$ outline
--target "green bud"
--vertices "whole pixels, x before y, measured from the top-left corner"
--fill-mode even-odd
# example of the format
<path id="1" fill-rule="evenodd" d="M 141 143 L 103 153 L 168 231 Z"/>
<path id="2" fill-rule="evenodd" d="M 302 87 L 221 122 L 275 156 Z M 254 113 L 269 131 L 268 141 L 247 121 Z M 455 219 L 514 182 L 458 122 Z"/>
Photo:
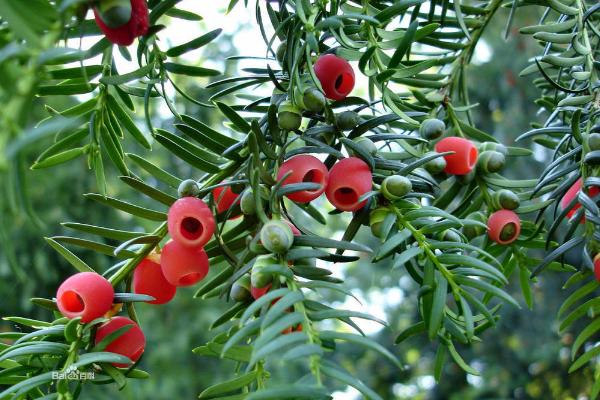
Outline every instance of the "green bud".
<path id="1" fill-rule="evenodd" d="M 293 233 L 289 225 L 281 221 L 272 220 L 264 224 L 260 232 L 260 238 L 263 246 L 271 252 L 281 254 L 279 253 L 284 253 L 293 245 Z"/>
<path id="2" fill-rule="evenodd" d="M 517 209 L 520 205 L 520 200 L 517 194 L 509 190 L 505 189 L 502 189 L 495 193 L 494 198 L 495 205 L 500 209 L 504 209 L 513 210 Z"/>
<path id="3" fill-rule="evenodd" d="M 178 189 L 178 193 L 179 197 L 194 197 L 198 196 L 200 192 L 200 188 L 197 182 L 191 179 L 186 179 L 180 183 Z"/>
<path id="4" fill-rule="evenodd" d="M 388 209 L 383 207 L 379 207 L 371 211 L 369 217 L 369 223 L 371 231 L 375 237 L 382 238 L 382 234 L 383 223 L 385 219 L 390 213 Z"/>
<path id="5" fill-rule="evenodd" d="M 245 302 L 251 300 L 252 298 L 250 291 L 251 285 L 251 279 L 249 275 L 245 274 L 235 282 L 234 282 L 230 291 L 230 296 L 234 301 L 241 302 Z"/>
<path id="6" fill-rule="evenodd" d="M 412 191 L 412 185 L 411 181 L 407 178 L 403 176 L 399 175 L 393 175 L 385 178 L 382 183 L 381 188 L 382 193 L 385 198 L 391 201 L 397 200 L 401 198 Z"/>
<path id="7" fill-rule="evenodd" d="M 468 174 L 462 175 L 455 175 L 456 181 L 458 183 L 462 185 L 469 185 L 474 179 L 476 175 L 476 168 L 473 168 Z"/>
<path id="8" fill-rule="evenodd" d="M 356 112 L 352 111 L 345 111 L 336 115 L 335 124 L 338 129 L 343 130 L 349 130 L 353 129 L 358 125 L 360 118 Z"/>
<path id="9" fill-rule="evenodd" d="M 132 13 L 131 0 L 103 0 L 98 3 L 97 10 L 102 21 L 110 28 L 118 28 L 128 23 L 131 18 Z"/>
<path id="10" fill-rule="evenodd" d="M 448 229 L 443 231 L 438 234 L 438 238 L 443 241 L 456 242 L 462 242 L 462 240 L 461 236 L 456 230 L 452 229 Z"/>
<path id="11" fill-rule="evenodd" d="M 441 173 L 445 169 L 447 164 L 445 158 L 443 157 L 438 157 L 432 160 L 431 160 L 424 165 L 424 167 L 427 171 L 433 175 L 435 175 Z M 427 156 L 437 153 L 431 152 L 428 153 L 424 155 Z"/>
<path id="12" fill-rule="evenodd" d="M 479 156 L 477 163 L 477 169 L 482 173 L 494 173 L 498 172 L 503 169 L 506 161 L 504 154 L 500 152 L 492 150 L 487 150 L 482 152 Z"/>
<path id="13" fill-rule="evenodd" d="M 591 133 L 588 137 L 587 144 L 588 142 L 589 149 L 593 151 L 600 150 L 600 134 L 598 133 Z"/>
<path id="14" fill-rule="evenodd" d="M 254 215 L 256 211 L 256 206 L 253 191 L 249 189 L 243 194 L 240 200 L 240 207 L 243 214 L 248 215 Z"/>
<path id="15" fill-rule="evenodd" d="M 483 234 L 487 231 L 485 227 L 474 225 L 464 225 L 462 229 L 463 234 L 470 240 Z M 469 214 L 466 219 L 477 221 L 485 224 L 487 221 L 486 215 L 481 212 L 474 212 Z"/>
<path id="16" fill-rule="evenodd" d="M 508 152 L 507 148 L 503 144 L 494 142 L 484 142 L 479 145 L 479 150 L 480 152 L 489 151 L 496 151 L 501 153 L 505 156 L 507 156 Z"/>
<path id="17" fill-rule="evenodd" d="M 325 107 L 327 103 L 326 97 L 324 95 L 320 90 L 315 87 L 309 87 L 303 92 L 302 99 L 303 105 L 306 110 L 314 113 L 318 113 L 322 112 Z"/>
<path id="18" fill-rule="evenodd" d="M 298 108 L 288 101 L 284 101 L 279 105 L 277 118 L 278 120 L 278 125 L 281 129 L 291 131 L 298 129 L 300 126 L 302 121 L 302 117 Z"/>
<path id="19" fill-rule="evenodd" d="M 251 271 L 251 283 L 252 287 L 258 288 L 262 288 L 266 286 L 273 281 L 273 275 L 270 273 L 264 271 L 265 268 L 270 265 L 274 265 L 278 264 L 278 260 L 270 255 L 262 255 L 257 257 Z"/>
<path id="20" fill-rule="evenodd" d="M 361 136 L 361 137 L 354 138 L 353 141 L 370 154 L 373 155 L 377 154 L 378 149 L 377 148 L 375 144 L 369 138 L 363 137 Z"/>
<path id="21" fill-rule="evenodd" d="M 431 118 L 423 121 L 420 125 L 419 130 L 419 134 L 425 139 L 429 140 L 433 140 L 441 137 L 444 132 L 446 127 L 443 121 L 436 118 Z"/>

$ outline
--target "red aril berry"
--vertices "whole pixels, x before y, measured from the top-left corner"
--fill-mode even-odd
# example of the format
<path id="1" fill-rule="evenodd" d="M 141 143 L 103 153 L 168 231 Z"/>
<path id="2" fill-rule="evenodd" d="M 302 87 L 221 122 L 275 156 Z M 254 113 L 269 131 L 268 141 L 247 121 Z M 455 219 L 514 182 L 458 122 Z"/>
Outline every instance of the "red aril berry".
<path id="1" fill-rule="evenodd" d="M 122 46 L 127 46 L 133 43 L 134 39 L 147 33 L 149 25 L 149 14 L 146 0 L 131 0 L 131 16 L 127 22 L 120 26 L 111 28 L 103 19 L 97 7 L 94 7 L 94 12 L 96 24 L 105 35 L 108 40 L 113 43 Z"/>
<path id="2" fill-rule="evenodd" d="M 164 304 L 172 300 L 176 293 L 176 287 L 167 281 L 162 271 L 160 264 L 160 257 L 157 255 L 150 256 L 141 261 L 134 271 L 133 278 L 133 292 L 137 294 L 144 294 L 154 297 L 155 301 L 148 301 L 149 304 Z"/>
<path id="3" fill-rule="evenodd" d="M 560 204 L 562 209 L 566 209 L 573 199 L 577 197 L 582 188 L 583 180 L 580 178 L 570 187 L 561 200 Z M 572 218 L 573 216 L 581 206 L 581 204 L 577 202 L 567 213 L 567 218 Z M 600 194 L 600 188 L 593 186 L 588 189 L 588 196 L 593 197 Z M 580 223 L 585 223 L 585 216 L 582 216 Z"/>
<path id="4" fill-rule="evenodd" d="M 179 199 L 173 203 L 168 212 L 168 230 L 173 240 L 184 246 L 191 247 L 201 247 L 209 241 L 213 234 L 215 227 L 215 221 L 210 209 L 202 200 L 194 197 L 185 197 Z"/>
<path id="5" fill-rule="evenodd" d="M 279 180 L 283 179 L 284 175 L 291 171 L 291 173 L 284 181 L 283 187 L 289 184 L 304 183 L 309 182 L 321 185 L 320 189 L 312 190 L 308 190 L 291 193 L 286 195 L 289 199 L 298 203 L 307 203 L 319 197 L 325 190 L 327 184 L 329 173 L 326 166 L 320 160 L 313 156 L 309 155 L 298 155 L 289 159 L 282 164 L 279 170 L 277 178 Z"/>
<path id="6" fill-rule="evenodd" d="M 170 241 L 162 248 L 161 259 L 161 264 L 162 272 L 167 282 L 175 286 L 190 286 L 200 281 L 207 275 L 209 268 L 209 263 L 208 256 L 202 247 L 186 247 L 175 241 Z"/>
<path id="7" fill-rule="evenodd" d="M 213 197 L 216 205 L 217 211 L 220 214 L 226 211 L 236 203 L 239 203 L 239 199 L 240 195 L 233 192 L 230 186 L 222 186 L 214 189 L 212 192 Z"/>
<path id="8" fill-rule="evenodd" d="M 298 236 L 302 234 L 301 233 L 300 230 L 289 221 L 284 219 L 282 221 L 288 225 L 289 225 L 290 228 L 294 236 Z"/>
<path id="9" fill-rule="evenodd" d="M 146 342 L 144 333 L 141 329 L 135 322 L 128 318 L 120 316 L 116 316 L 100 326 L 96 331 L 95 340 L 96 346 L 106 337 L 117 330 L 126 326 L 132 326 L 113 340 L 105 347 L 103 351 L 119 354 L 128 358 L 134 363 L 140 358 L 144 351 Z M 126 364 L 113 363 L 113 366 L 122 368 L 130 366 Z"/>
<path id="10" fill-rule="evenodd" d="M 355 77 L 353 69 L 347 60 L 332 54 L 325 54 L 318 58 L 314 65 L 314 70 L 316 75 L 320 82 L 326 97 L 333 100 L 342 100 L 353 90 L 355 82 Z"/>
<path id="11" fill-rule="evenodd" d="M 60 312 L 66 317 L 70 319 L 81 317 L 81 322 L 87 323 L 97 318 L 101 317 L 111 309 L 113 302 L 114 294 L 114 290 L 110 282 L 100 275 L 94 272 L 81 272 L 66 279 L 59 287 L 56 295 L 57 305 Z"/>
<path id="12" fill-rule="evenodd" d="M 435 151 L 439 153 L 452 151 L 454 154 L 447 155 L 443 156 L 446 161 L 446 166 L 444 170 L 446 173 L 456 175 L 465 175 L 472 171 L 476 164 L 477 163 L 478 153 L 477 147 L 470 141 L 466 139 L 458 137 L 446 137 L 438 142 L 435 146 Z"/>
<path id="13" fill-rule="evenodd" d="M 272 285 L 270 284 L 268 284 L 268 285 L 262 288 L 256 288 L 252 286 L 250 291 L 252 296 L 255 300 L 258 299 L 264 295 L 270 290 Z"/>
<path id="14" fill-rule="evenodd" d="M 594 268 L 594 274 L 597 281 L 600 282 L 600 253 L 596 255 L 593 260 Z"/>
<path id="15" fill-rule="evenodd" d="M 488 225 L 488 234 L 491 240 L 497 243 L 505 245 L 511 243 L 518 238 L 521 228 L 520 218 L 518 216 L 514 211 L 504 209 L 495 212 L 489 217 L 487 227 Z"/>
<path id="16" fill-rule="evenodd" d="M 372 186 L 372 173 L 367 164 L 361 159 L 355 157 L 351 157 L 339 161 L 331 169 L 329 175 L 329 181 L 326 190 L 326 195 L 330 203 L 339 210 L 346 211 L 355 211 L 361 208 L 366 204 L 366 200 L 359 202 L 360 197 L 371 190 Z"/>

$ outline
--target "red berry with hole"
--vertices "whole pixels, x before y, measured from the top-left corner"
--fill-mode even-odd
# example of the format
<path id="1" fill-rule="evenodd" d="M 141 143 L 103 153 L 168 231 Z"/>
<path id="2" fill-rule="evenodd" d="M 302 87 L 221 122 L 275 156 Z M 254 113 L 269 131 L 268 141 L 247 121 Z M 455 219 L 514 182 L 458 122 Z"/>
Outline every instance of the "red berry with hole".
<path id="1" fill-rule="evenodd" d="M 444 157 L 446 164 L 444 171 L 449 174 L 458 175 L 465 175 L 472 171 L 477 162 L 478 154 L 478 150 L 474 143 L 466 139 L 458 137 L 446 137 L 438 142 L 435 146 L 435 151 L 439 153 L 444 152 L 454 152 L 454 154 L 446 155 Z"/>
<path id="2" fill-rule="evenodd" d="M 186 247 L 175 241 L 170 241 L 162 248 L 161 259 L 161 264 L 162 272 L 166 280 L 172 285 L 177 286 L 190 286 L 200 281 L 208 274 L 209 266 L 209 261 L 206 253 L 202 247 Z"/>
<path id="3" fill-rule="evenodd" d="M 252 286 L 250 291 L 252 296 L 255 300 L 258 299 L 263 296 L 271 289 L 272 285 L 273 284 L 269 284 L 262 288 L 256 288 Z"/>
<path id="4" fill-rule="evenodd" d="M 81 317 L 81 322 L 87 323 L 97 318 L 101 317 L 111 309 L 113 302 L 114 294 L 114 290 L 109 281 L 102 276 L 94 272 L 81 272 L 66 279 L 59 287 L 56 296 L 58 309 L 64 316 L 70 319 Z"/>
<path id="5" fill-rule="evenodd" d="M 149 14 L 146 0 L 131 0 L 131 18 L 124 24 L 117 27 L 109 27 L 107 23 L 109 21 L 103 21 L 101 14 L 97 7 L 94 7 L 95 22 L 109 41 L 120 46 L 127 46 L 133 43 L 135 38 L 147 34 L 149 26 Z"/>
<path id="6" fill-rule="evenodd" d="M 371 190 L 372 186 L 372 174 L 368 165 L 362 159 L 355 157 L 351 157 L 338 161 L 332 168 L 329 173 L 329 179 L 326 191 L 326 195 L 329 201 L 333 206 L 342 211 L 355 211 L 361 208 L 366 204 L 366 199 L 359 202 L 359 198 Z"/>
<path id="7" fill-rule="evenodd" d="M 103 351 L 119 354 L 128 358 L 134 363 L 138 361 L 144 351 L 146 342 L 144 333 L 141 329 L 135 322 L 128 318 L 120 316 L 116 316 L 100 326 L 97 330 L 95 340 L 96 345 L 100 343 L 103 339 L 120 328 L 130 326 L 126 331 L 113 340 L 105 347 Z M 131 366 L 128 364 L 113 363 L 113 366 L 122 368 Z"/>
<path id="8" fill-rule="evenodd" d="M 141 261 L 134 271 L 133 278 L 133 292 L 137 294 L 144 294 L 154 297 L 155 301 L 148 301 L 149 304 L 164 304 L 172 300 L 176 293 L 176 287 L 167 281 L 162 271 L 159 255 L 155 255 L 154 257 L 150 256 Z"/>
<path id="9" fill-rule="evenodd" d="M 341 100 L 347 97 L 349 93 L 353 90 L 355 83 L 355 77 L 353 69 L 347 60 L 332 54 L 325 54 L 318 58 L 314 65 L 314 70 L 316 75 L 320 82 L 326 97 L 333 100 Z"/>
<path id="10" fill-rule="evenodd" d="M 600 254 L 598 254 L 594 257 L 593 261 L 594 269 L 594 274 L 597 281 L 600 282 Z"/>
<path id="11" fill-rule="evenodd" d="M 217 211 L 220 214 L 226 211 L 234 205 L 234 204 L 239 203 L 239 199 L 240 195 L 233 192 L 230 186 L 222 186 L 214 189 L 212 192 L 213 197 L 216 205 Z"/>
<path id="12" fill-rule="evenodd" d="M 179 199 L 173 203 L 168 212 L 168 230 L 173 240 L 184 246 L 191 247 L 202 247 L 209 241 L 213 234 L 215 229 L 215 220 L 208 206 L 200 199 L 193 197 L 185 197 Z"/>
<path id="13" fill-rule="evenodd" d="M 505 209 L 494 212 L 489 218 L 487 224 L 488 228 L 488 234 L 491 240 L 504 245 L 509 244 L 516 240 L 520 234 L 521 226 L 520 218 L 518 216 L 514 211 Z"/>
<path id="14" fill-rule="evenodd" d="M 319 197 L 325 190 L 328 181 L 329 173 L 326 166 L 320 160 L 313 156 L 309 155 L 298 155 L 289 159 L 282 164 L 278 173 L 277 179 L 281 181 L 286 174 L 290 173 L 288 177 L 284 179 L 282 187 L 290 184 L 305 183 L 307 182 L 319 184 L 321 188 L 314 190 L 306 190 L 292 193 L 285 195 L 291 200 L 298 203 L 307 203 Z"/>
<path id="15" fill-rule="evenodd" d="M 567 208 L 573 199 L 577 197 L 579 193 L 582 189 L 583 180 L 580 178 L 569 188 L 561 200 L 561 208 L 563 209 Z M 576 202 L 574 206 L 567 212 L 567 218 L 571 218 L 577 211 L 581 207 L 580 203 Z M 588 196 L 593 197 L 600 194 L 600 188 L 594 186 L 588 189 Z M 579 223 L 585 223 L 585 218 L 583 215 Z"/>

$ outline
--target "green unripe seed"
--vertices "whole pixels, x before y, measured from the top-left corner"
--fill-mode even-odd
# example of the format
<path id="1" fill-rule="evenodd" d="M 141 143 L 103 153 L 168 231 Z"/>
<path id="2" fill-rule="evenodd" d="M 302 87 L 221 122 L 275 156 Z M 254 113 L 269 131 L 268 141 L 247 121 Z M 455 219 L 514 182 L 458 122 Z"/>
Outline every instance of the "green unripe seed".
<path id="1" fill-rule="evenodd" d="M 381 207 L 375 209 L 370 213 L 369 218 L 369 223 L 371 231 L 375 237 L 382 238 L 382 234 L 383 223 L 385 219 L 391 212 L 386 208 Z"/>
<path id="2" fill-rule="evenodd" d="M 446 128 L 445 124 L 443 121 L 436 118 L 431 118 L 423 121 L 420 125 L 419 130 L 419 134 L 425 139 L 429 140 L 433 140 L 441 137 L 444 132 Z"/>
<path id="3" fill-rule="evenodd" d="M 517 209 L 520 205 L 520 200 L 517 194 L 509 190 L 505 189 L 502 189 L 494 194 L 494 199 L 498 208 L 503 209 L 513 210 Z"/>
<path id="4" fill-rule="evenodd" d="M 412 185 L 411 181 L 407 178 L 403 176 L 399 175 L 392 175 L 384 179 L 381 186 L 381 192 L 385 198 L 391 201 L 397 200 L 401 198 L 412 191 Z"/>
<path id="5" fill-rule="evenodd" d="M 234 301 L 241 302 L 245 302 L 251 300 L 252 298 L 250 290 L 251 280 L 250 275 L 244 275 L 235 282 L 234 282 L 230 291 L 230 296 Z"/>
<path id="6" fill-rule="evenodd" d="M 304 92 L 302 98 L 303 105 L 306 110 L 314 113 L 318 113 L 322 112 L 325 107 L 327 103 L 326 97 L 324 95 L 320 90 L 315 87 L 308 87 Z"/>
<path id="7" fill-rule="evenodd" d="M 200 188 L 197 182 L 191 179 L 186 179 L 179 184 L 178 191 L 178 195 L 180 198 L 185 197 L 194 197 L 198 196 L 200 192 Z"/>
<path id="8" fill-rule="evenodd" d="M 462 229 L 463 234 L 470 240 L 483 234 L 486 232 L 486 228 L 482 226 L 474 225 L 464 225 Z M 468 215 L 466 219 L 477 221 L 485 224 L 487 220 L 485 215 L 481 212 L 475 212 Z"/>
<path id="9" fill-rule="evenodd" d="M 590 150 L 595 151 L 600 150 L 600 133 L 591 133 L 588 137 L 588 138 L 587 142 L 590 149 Z"/>
<path id="10" fill-rule="evenodd" d="M 279 254 L 284 253 L 293 245 L 293 233 L 289 225 L 281 221 L 271 220 L 261 227 L 260 238 L 263 246 L 271 252 Z"/>
<path id="11" fill-rule="evenodd" d="M 282 65 L 284 61 L 287 48 L 287 41 L 282 41 L 278 46 L 275 52 L 277 61 Z"/>
<path id="12" fill-rule="evenodd" d="M 243 214 L 248 215 L 254 215 L 256 212 L 256 205 L 253 192 L 252 190 L 247 190 L 242 196 L 240 200 L 240 207 Z"/>
<path id="13" fill-rule="evenodd" d="M 128 23 L 131 18 L 132 13 L 131 0 L 103 0 L 97 5 L 97 10 L 102 21 L 110 28 L 118 28 Z"/>
<path id="14" fill-rule="evenodd" d="M 266 286 L 273 281 L 273 276 L 271 273 L 265 272 L 265 268 L 269 266 L 278 264 L 278 260 L 274 257 L 270 255 L 262 255 L 257 257 L 251 271 L 251 286 L 257 288 L 262 288 Z"/>
<path id="15" fill-rule="evenodd" d="M 502 241 L 506 241 L 510 240 L 515 236 L 517 229 L 516 225 L 515 224 L 511 222 L 511 223 L 505 225 L 502 230 L 500 234 L 500 238 Z"/>
<path id="16" fill-rule="evenodd" d="M 279 105 L 277 118 L 278 120 L 278 125 L 281 129 L 291 131 L 298 129 L 300 126 L 302 121 L 302 117 L 298 108 L 288 101 L 284 101 Z"/>
<path id="17" fill-rule="evenodd" d="M 486 150 L 480 154 L 477 163 L 478 170 L 483 173 L 494 173 L 498 172 L 503 169 L 506 161 L 505 155 L 500 152 L 492 150 Z"/>
<path id="18" fill-rule="evenodd" d="M 480 152 L 489 151 L 496 151 L 501 153 L 505 156 L 509 155 L 508 154 L 508 149 L 504 145 L 500 143 L 490 142 L 484 142 L 479 146 L 479 150 Z"/>
<path id="19" fill-rule="evenodd" d="M 438 157 L 432 160 L 431 160 L 425 164 L 424 163 L 424 167 L 430 174 L 435 175 L 441 173 L 446 167 L 447 163 L 444 157 Z M 425 154 L 425 156 L 430 156 L 428 155 L 436 154 L 432 152 L 430 153 Z"/>
<path id="20" fill-rule="evenodd" d="M 375 144 L 369 138 L 363 137 L 359 137 L 353 140 L 356 144 L 357 144 L 367 152 L 372 155 L 376 154 L 378 150 Z"/>
<path id="21" fill-rule="evenodd" d="M 341 130 L 349 130 L 353 129 L 358 125 L 360 117 L 356 112 L 352 111 L 345 111 L 336 115 L 335 123 L 337 128 Z"/>

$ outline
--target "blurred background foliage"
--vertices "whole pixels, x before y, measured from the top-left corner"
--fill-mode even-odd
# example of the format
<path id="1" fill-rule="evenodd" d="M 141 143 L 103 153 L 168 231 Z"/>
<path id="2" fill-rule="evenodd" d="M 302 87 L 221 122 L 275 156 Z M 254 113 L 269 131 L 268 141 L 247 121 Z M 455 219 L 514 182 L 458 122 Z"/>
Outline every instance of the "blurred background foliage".
<path id="1" fill-rule="evenodd" d="M 370 325 L 362 327 L 404 360 L 407 369 L 400 372 L 382 360 L 353 346 L 342 346 L 337 356 L 340 363 L 387 399 L 577 399 L 588 390 L 593 378 L 582 373 L 567 375 L 569 336 L 560 338 L 557 333 L 555 313 L 566 295 L 560 290 L 565 277 L 555 271 L 544 274 L 534 286 L 534 310 L 504 308 L 499 326 L 484 333 L 484 342 L 460 352 L 481 373 L 480 377 L 468 376 L 451 362 L 446 366 L 442 381 L 436 385 L 432 373 L 435 348 L 422 336 L 409 339 L 398 346 L 392 345 L 397 333 L 411 324 L 417 315 L 417 289 L 400 269 L 392 271 L 387 261 L 371 265 L 365 259 L 347 267 L 331 266 L 362 302 L 345 305 L 353 308 L 364 307 L 390 323 L 389 329 Z M 51 142 L 46 138 L 27 145 L 14 160 L 0 167 L 0 184 L 5 187 L 21 182 L 22 197 L 9 198 L 5 194 L 0 200 L 0 316 L 23 315 L 36 318 L 47 312 L 33 306 L 27 299 L 34 297 L 52 297 L 59 282 L 74 271 L 43 240 L 44 236 L 63 234 L 62 221 L 77 221 L 131 230 L 141 222 L 128 219 L 84 198 L 81 194 L 96 191 L 94 177 L 81 159 L 51 170 L 31 171 L 27 168 Z M 209 384 L 229 378 L 232 365 L 227 362 L 193 355 L 191 349 L 209 340 L 208 326 L 227 306 L 217 300 L 192 299 L 193 289 L 180 290 L 174 301 L 160 308 L 143 304 L 137 309 L 149 343 L 141 367 L 151 373 L 151 379 L 130 382 L 120 395 L 113 386 L 86 389 L 86 399 L 192 399 Z M 536 50 L 534 42 L 519 35 L 516 27 L 506 42 L 501 36 L 508 12 L 499 12 L 478 46 L 469 74 L 471 102 L 480 104 L 474 111 L 476 126 L 493 133 L 505 144 L 511 145 L 519 134 L 526 130 L 538 110 L 534 102 L 537 92 L 528 78 L 519 78 L 519 72 Z M 505 170 L 508 177 L 531 178 L 538 176 L 547 154 L 541 147 L 536 149 L 535 158 L 519 158 Z M 232 36 L 222 35 L 217 42 L 203 48 L 202 59 L 218 62 L 234 54 L 244 54 L 245 49 L 236 49 Z M 193 173 L 158 147 L 146 156 L 176 176 L 194 178 Z M 219 114 L 182 100 L 177 104 L 180 111 L 214 126 L 222 125 Z M 133 196 L 130 188 L 118 182 L 116 170 L 109 170 L 109 194 L 143 205 L 145 199 Z M 178 83 L 194 98 L 206 100 L 211 93 L 201 88 L 208 83 L 182 77 Z M 108 258 L 84 252 L 79 256 L 101 271 L 109 268 Z M 44 99 L 35 99 L 30 107 L 29 123 L 45 118 Z M 527 11 L 517 15 L 514 27 L 536 24 L 538 16 Z M 361 398 L 354 392 L 340 386 L 335 399 Z M 275 379 L 289 372 L 282 363 L 271 367 Z M 334 217 L 330 228 L 342 229 L 347 221 L 341 217 Z M 53 108 L 61 110 L 77 103 L 63 98 Z M 512 294 L 523 303 L 518 282 L 513 282 Z M 374 240 L 364 229 L 358 240 L 366 243 Z M 6 96 L 7 88 L 0 78 L 0 103 Z M 173 120 L 155 121 L 156 126 L 169 128 Z M 0 143 L 2 153 L 14 138 L 5 138 Z M 0 331 L 14 328 L 0 320 Z M 328 301 L 340 301 L 333 293 Z M 223 63 L 228 68 L 235 68 L 235 63 Z M 240 25 L 240 31 L 251 28 Z"/>

